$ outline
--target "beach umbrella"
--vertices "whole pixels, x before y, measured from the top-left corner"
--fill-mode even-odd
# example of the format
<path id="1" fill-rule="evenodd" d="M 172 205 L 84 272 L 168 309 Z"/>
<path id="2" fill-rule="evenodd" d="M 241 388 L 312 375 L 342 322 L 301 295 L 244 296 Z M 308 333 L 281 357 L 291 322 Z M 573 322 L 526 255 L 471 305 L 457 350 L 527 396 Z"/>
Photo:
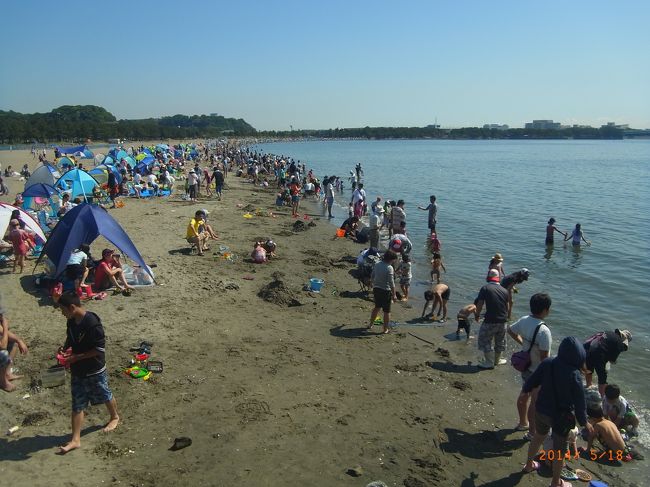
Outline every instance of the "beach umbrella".
<path id="1" fill-rule="evenodd" d="M 0 203 L 0 230 L 3 236 L 6 232 L 11 218 L 11 215 L 14 210 L 18 210 L 20 215 L 20 219 L 24 222 L 27 229 L 37 235 L 42 241 L 46 241 L 46 237 L 37 221 L 28 213 L 22 209 L 5 203 Z"/>
<path id="2" fill-rule="evenodd" d="M 66 212 L 52 231 L 36 264 L 46 255 L 53 262 L 56 269 L 55 275 L 59 275 L 64 271 L 72 251 L 84 243 L 90 244 L 100 235 L 109 241 L 123 253 L 135 262 L 153 278 L 153 273 L 125 231 L 109 213 L 98 205 L 83 203 Z"/>

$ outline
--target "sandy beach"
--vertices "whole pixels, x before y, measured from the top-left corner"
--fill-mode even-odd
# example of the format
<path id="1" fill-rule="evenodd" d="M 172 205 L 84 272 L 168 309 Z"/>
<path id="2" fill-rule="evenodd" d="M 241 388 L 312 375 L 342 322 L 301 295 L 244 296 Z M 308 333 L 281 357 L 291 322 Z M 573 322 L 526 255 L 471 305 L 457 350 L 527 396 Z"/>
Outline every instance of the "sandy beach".
<path id="1" fill-rule="evenodd" d="M 103 405 L 90 408 L 80 449 L 62 457 L 55 454 L 56 447 L 69 439 L 70 383 L 56 388 L 35 388 L 41 371 L 55 363 L 55 352 L 65 339 L 65 319 L 49 298 L 34 287 L 33 260 L 28 261 L 24 275 L 11 274 L 11 267 L 0 268 L 0 287 L 12 330 L 26 340 L 31 352 L 15 361 L 22 378 L 16 391 L 0 395 L 0 476 L 7 485 L 99 485 L 168 486 L 180 484 L 238 486 L 318 485 L 364 486 L 377 479 L 390 486 L 548 486 L 550 474 L 520 474 L 528 445 L 515 430 L 517 389 L 510 366 L 479 373 L 475 340 L 455 340 L 456 322 L 411 327 L 423 308 L 420 295 L 408 305 L 394 305 L 394 320 L 404 324 L 388 335 L 364 331 L 372 304 L 349 273 L 362 246 L 334 236 L 335 230 L 314 204 L 301 208 L 308 218 L 292 219 L 288 208 L 274 207 L 274 189 L 262 189 L 230 174 L 222 201 L 207 197 L 195 205 L 175 197 L 141 200 L 125 199 L 125 207 L 109 211 L 125 229 L 149 265 L 155 264 L 156 286 L 86 304 L 102 318 L 107 337 L 106 357 L 112 390 L 118 402 L 122 424 L 109 435 L 98 430 L 107 417 Z M 208 209 L 210 222 L 219 236 L 205 256 L 190 255 L 184 232 L 190 218 L 200 208 Z M 145 382 L 127 377 L 122 371 L 133 355 L 128 349 L 144 340 L 153 342 L 152 359 L 164 362 L 164 371 Z M 581 460 L 570 462 L 615 486 L 644 485 L 627 479 L 642 478 L 643 461 L 619 468 Z M 253 243 L 258 237 L 272 237 L 278 245 L 278 257 L 261 266 L 249 261 Z M 28 151 L 1 151 L 2 167 L 38 166 Z M 7 178 L 10 195 L 0 199 L 9 203 L 25 184 L 17 178 Z M 320 294 L 304 290 L 312 276 L 326 281 Z M 191 437 L 192 445 L 179 451 L 169 451 L 176 437 Z M 232 262 L 213 254 L 223 244 L 237 256 Z M 91 247 L 96 257 L 108 243 L 98 239 Z M 9 436 L 4 433 L 14 425 L 20 428 Z M 248 210 L 254 218 L 242 218 Z"/>

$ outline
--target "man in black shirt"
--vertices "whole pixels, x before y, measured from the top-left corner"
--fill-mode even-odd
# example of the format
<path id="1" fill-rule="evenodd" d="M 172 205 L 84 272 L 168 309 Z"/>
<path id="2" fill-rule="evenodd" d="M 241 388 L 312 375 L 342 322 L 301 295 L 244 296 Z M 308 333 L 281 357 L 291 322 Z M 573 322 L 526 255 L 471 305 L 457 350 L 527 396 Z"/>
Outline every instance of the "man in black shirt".
<path id="1" fill-rule="evenodd" d="M 476 306 L 475 320 L 479 322 L 479 317 L 484 304 L 486 308 L 485 318 L 479 329 L 478 342 L 478 347 L 484 354 L 484 359 L 477 365 L 484 369 L 493 369 L 495 365 L 502 365 L 508 362 L 500 357 L 505 348 L 506 323 L 508 314 L 508 291 L 499 284 L 499 272 L 495 269 L 490 269 L 487 279 L 488 283 L 482 287 L 475 302 Z M 494 339 L 494 351 L 491 345 Z"/>
<path id="2" fill-rule="evenodd" d="M 219 200 L 221 200 L 224 181 L 224 173 L 220 170 L 218 166 L 215 166 L 214 168 L 212 177 L 214 182 L 215 182 L 216 194 Z"/>
<path id="3" fill-rule="evenodd" d="M 110 415 L 109 421 L 102 430 L 107 433 L 115 429 L 119 422 L 116 402 L 108 385 L 104 353 L 105 339 L 103 327 L 99 317 L 81 306 L 80 299 L 76 293 L 68 292 L 58 296 L 54 296 L 60 307 L 63 315 L 67 318 L 67 328 L 66 341 L 59 352 L 63 353 L 71 347 L 71 353 L 65 357 L 66 365 L 70 365 L 71 379 L 72 407 L 72 440 L 60 448 L 59 454 L 63 454 L 80 447 L 80 437 L 84 416 L 84 410 L 89 403 L 94 404 L 105 403 Z"/>

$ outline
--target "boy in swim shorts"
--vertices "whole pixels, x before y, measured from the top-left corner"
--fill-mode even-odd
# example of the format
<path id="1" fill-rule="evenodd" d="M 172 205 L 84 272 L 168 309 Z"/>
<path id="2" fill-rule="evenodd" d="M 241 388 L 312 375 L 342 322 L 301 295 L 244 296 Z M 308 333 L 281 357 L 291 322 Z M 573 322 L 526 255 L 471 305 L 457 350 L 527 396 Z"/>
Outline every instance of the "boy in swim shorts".
<path id="1" fill-rule="evenodd" d="M 459 310 L 457 314 L 458 326 L 456 333 L 457 340 L 460 338 L 460 333 L 461 329 L 464 329 L 469 340 L 470 336 L 470 327 L 471 329 L 470 315 L 474 315 L 476 311 L 476 307 L 475 304 L 470 304 L 465 306 Z"/>

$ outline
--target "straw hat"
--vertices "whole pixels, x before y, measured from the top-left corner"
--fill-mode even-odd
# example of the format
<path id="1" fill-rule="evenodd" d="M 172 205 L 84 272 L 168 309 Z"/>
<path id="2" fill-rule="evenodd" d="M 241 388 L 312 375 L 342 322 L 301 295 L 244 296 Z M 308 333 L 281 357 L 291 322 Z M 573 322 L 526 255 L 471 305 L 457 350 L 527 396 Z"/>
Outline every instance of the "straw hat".
<path id="1" fill-rule="evenodd" d="M 497 261 L 503 262 L 504 259 L 500 253 L 495 253 L 492 259 L 495 260 L 499 260 Z"/>

